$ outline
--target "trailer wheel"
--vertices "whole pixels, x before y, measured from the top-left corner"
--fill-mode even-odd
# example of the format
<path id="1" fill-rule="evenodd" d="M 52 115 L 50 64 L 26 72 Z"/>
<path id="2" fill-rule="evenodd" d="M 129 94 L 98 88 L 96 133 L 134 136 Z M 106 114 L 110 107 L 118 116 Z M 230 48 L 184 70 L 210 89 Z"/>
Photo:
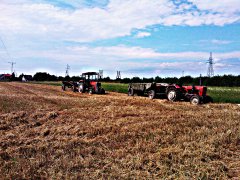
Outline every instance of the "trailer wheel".
<path id="1" fill-rule="evenodd" d="M 71 88 L 74 93 L 76 90 L 75 86 L 73 85 Z"/>
<path id="2" fill-rule="evenodd" d="M 62 90 L 65 91 L 66 89 L 65 85 L 62 85 Z"/>
<path id="3" fill-rule="evenodd" d="M 83 84 L 80 84 L 78 88 L 79 93 L 84 93 L 84 88 Z"/>
<path id="4" fill-rule="evenodd" d="M 129 88 L 128 92 L 128 96 L 134 96 L 134 89 L 133 88 Z"/>
<path id="5" fill-rule="evenodd" d="M 190 103 L 194 105 L 199 105 L 200 103 L 200 97 L 196 95 L 192 96 L 190 99 Z"/>
<path id="6" fill-rule="evenodd" d="M 173 88 L 170 88 L 167 92 L 167 99 L 170 101 L 176 101 L 178 98 L 178 94 L 177 89 Z"/>
<path id="7" fill-rule="evenodd" d="M 151 99 L 154 99 L 155 97 L 155 91 L 154 90 L 150 90 L 148 93 L 148 97 Z"/>

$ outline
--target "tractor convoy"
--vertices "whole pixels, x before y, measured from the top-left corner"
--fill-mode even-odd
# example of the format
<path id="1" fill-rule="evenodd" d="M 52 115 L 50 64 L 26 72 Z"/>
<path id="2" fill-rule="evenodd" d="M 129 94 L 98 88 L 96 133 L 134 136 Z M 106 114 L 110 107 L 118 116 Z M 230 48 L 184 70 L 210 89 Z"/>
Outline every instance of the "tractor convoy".
<path id="1" fill-rule="evenodd" d="M 146 93 L 151 100 L 157 96 L 161 97 L 166 98 L 170 101 L 180 101 L 178 100 L 190 101 L 191 104 L 197 105 L 201 103 L 205 103 L 212 102 L 212 98 L 211 97 L 207 95 L 207 87 L 203 86 L 181 86 L 176 84 L 158 83 L 130 83 L 128 89 L 128 95 L 130 96 L 134 96 L 134 94 L 141 95 L 146 95 Z"/>
<path id="2" fill-rule="evenodd" d="M 146 95 L 151 99 L 158 97 L 166 98 L 170 101 L 190 101 L 191 104 L 198 105 L 198 104 L 211 102 L 213 101 L 211 97 L 207 95 L 207 87 L 205 86 L 183 86 L 175 84 L 159 83 L 130 83 L 128 87 L 128 94 L 129 96 L 133 96 L 136 94 L 142 96 Z M 77 92 L 82 93 L 87 92 L 90 94 L 105 94 L 105 90 L 101 87 L 101 83 L 99 81 L 99 73 L 95 72 L 85 72 L 87 73 L 82 73 L 80 81 L 76 82 L 72 81 L 63 81 L 62 84 L 62 89 L 64 92 L 67 88 L 71 88 L 73 92 Z"/>

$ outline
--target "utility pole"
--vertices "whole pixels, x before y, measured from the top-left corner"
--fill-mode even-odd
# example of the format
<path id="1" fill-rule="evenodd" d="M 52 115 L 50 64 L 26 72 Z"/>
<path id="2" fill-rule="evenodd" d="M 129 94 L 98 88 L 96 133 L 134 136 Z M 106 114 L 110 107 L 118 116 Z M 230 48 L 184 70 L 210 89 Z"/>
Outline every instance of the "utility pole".
<path id="1" fill-rule="evenodd" d="M 121 71 L 117 71 L 117 74 L 116 79 L 121 79 Z"/>
<path id="2" fill-rule="evenodd" d="M 15 72 L 14 71 L 13 69 L 15 69 L 13 67 L 15 66 L 13 65 L 17 63 L 15 62 L 9 62 L 7 63 L 11 64 L 11 73 Z"/>
<path id="3" fill-rule="evenodd" d="M 201 87 L 202 85 L 202 74 L 200 74 L 199 82 L 200 81 L 199 83 Z"/>
<path id="4" fill-rule="evenodd" d="M 103 77 L 103 70 L 99 70 L 99 79 L 102 79 Z"/>
<path id="5" fill-rule="evenodd" d="M 182 77 L 184 77 L 184 71 L 182 71 Z"/>
<path id="6" fill-rule="evenodd" d="M 214 62 L 213 64 L 212 52 L 210 52 L 210 56 L 208 61 L 206 62 L 209 64 L 207 74 L 208 77 L 213 77 L 214 75 L 214 71 L 213 66 Z"/>
<path id="7" fill-rule="evenodd" d="M 67 64 L 65 75 L 66 76 L 64 77 L 69 76 L 69 74 L 70 66 Z"/>

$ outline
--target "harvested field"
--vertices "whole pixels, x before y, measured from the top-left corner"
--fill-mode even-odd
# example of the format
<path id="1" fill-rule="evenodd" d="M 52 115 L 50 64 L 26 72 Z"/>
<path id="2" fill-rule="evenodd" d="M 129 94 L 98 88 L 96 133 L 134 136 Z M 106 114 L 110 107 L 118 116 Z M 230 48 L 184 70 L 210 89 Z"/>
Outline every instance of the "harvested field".
<path id="1" fill-rule="evenodd" d="M 129 97 L 125 94 L 111 93 L 104 95 L 92 95 L 61 91 L 60 87 L 44 85 L 15 83 L 0 83 L 0 179 L 88 179 L 199 179 L 240 179 L 240 106 L 233 104 L 210 104 L 198 106 L 193 106 L 186 102 L 171 103 L 165 100 L 151 99 L 143 97 Z"/>

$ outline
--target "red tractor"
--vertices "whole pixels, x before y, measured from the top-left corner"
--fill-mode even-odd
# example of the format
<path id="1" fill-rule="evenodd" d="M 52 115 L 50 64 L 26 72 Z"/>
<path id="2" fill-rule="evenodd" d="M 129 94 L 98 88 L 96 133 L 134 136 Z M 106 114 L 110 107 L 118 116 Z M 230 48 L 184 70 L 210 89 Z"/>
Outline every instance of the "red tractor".
<path id="1" fill-rule="evenodd" d="M 129 83 L 128 94 L 129 96 L 133 96 L 135 93 L 139 95 L 143 95 L 146 94 L 152 99 L 156 97 L 158 94 L 158 96 L 162 96 L 166 98 L 170 101 L 174 101 L 181 100 L 190 101 L 191 104 L 197 104 L 195 105 L 202 103 L 212 102 L 212 98 L 208 96 L 207 95 L 207 87 L 203 86 L 181 86 L 176 84 L 158 83 L 131 83 L 130 85 Z"/>
<path id="2" fill-rule="evenodd" d="M 81 78 L 82 79 L 78 82 L 68 81 L 63 81 L 62 84 L 62 89 L 65 90 L 66 88 L 67 87 L 73 89 L 71 90 L 75 92 L 77 91 L 81 93 L 88 92 L 90 94 L 96 93 L 97 94 L 105 94 L 105 90 L 101 87 L 101 83 L 99 81 L 99 73 L 95 72 L 85 72 L 87 73 L 82 73 Z"/>

